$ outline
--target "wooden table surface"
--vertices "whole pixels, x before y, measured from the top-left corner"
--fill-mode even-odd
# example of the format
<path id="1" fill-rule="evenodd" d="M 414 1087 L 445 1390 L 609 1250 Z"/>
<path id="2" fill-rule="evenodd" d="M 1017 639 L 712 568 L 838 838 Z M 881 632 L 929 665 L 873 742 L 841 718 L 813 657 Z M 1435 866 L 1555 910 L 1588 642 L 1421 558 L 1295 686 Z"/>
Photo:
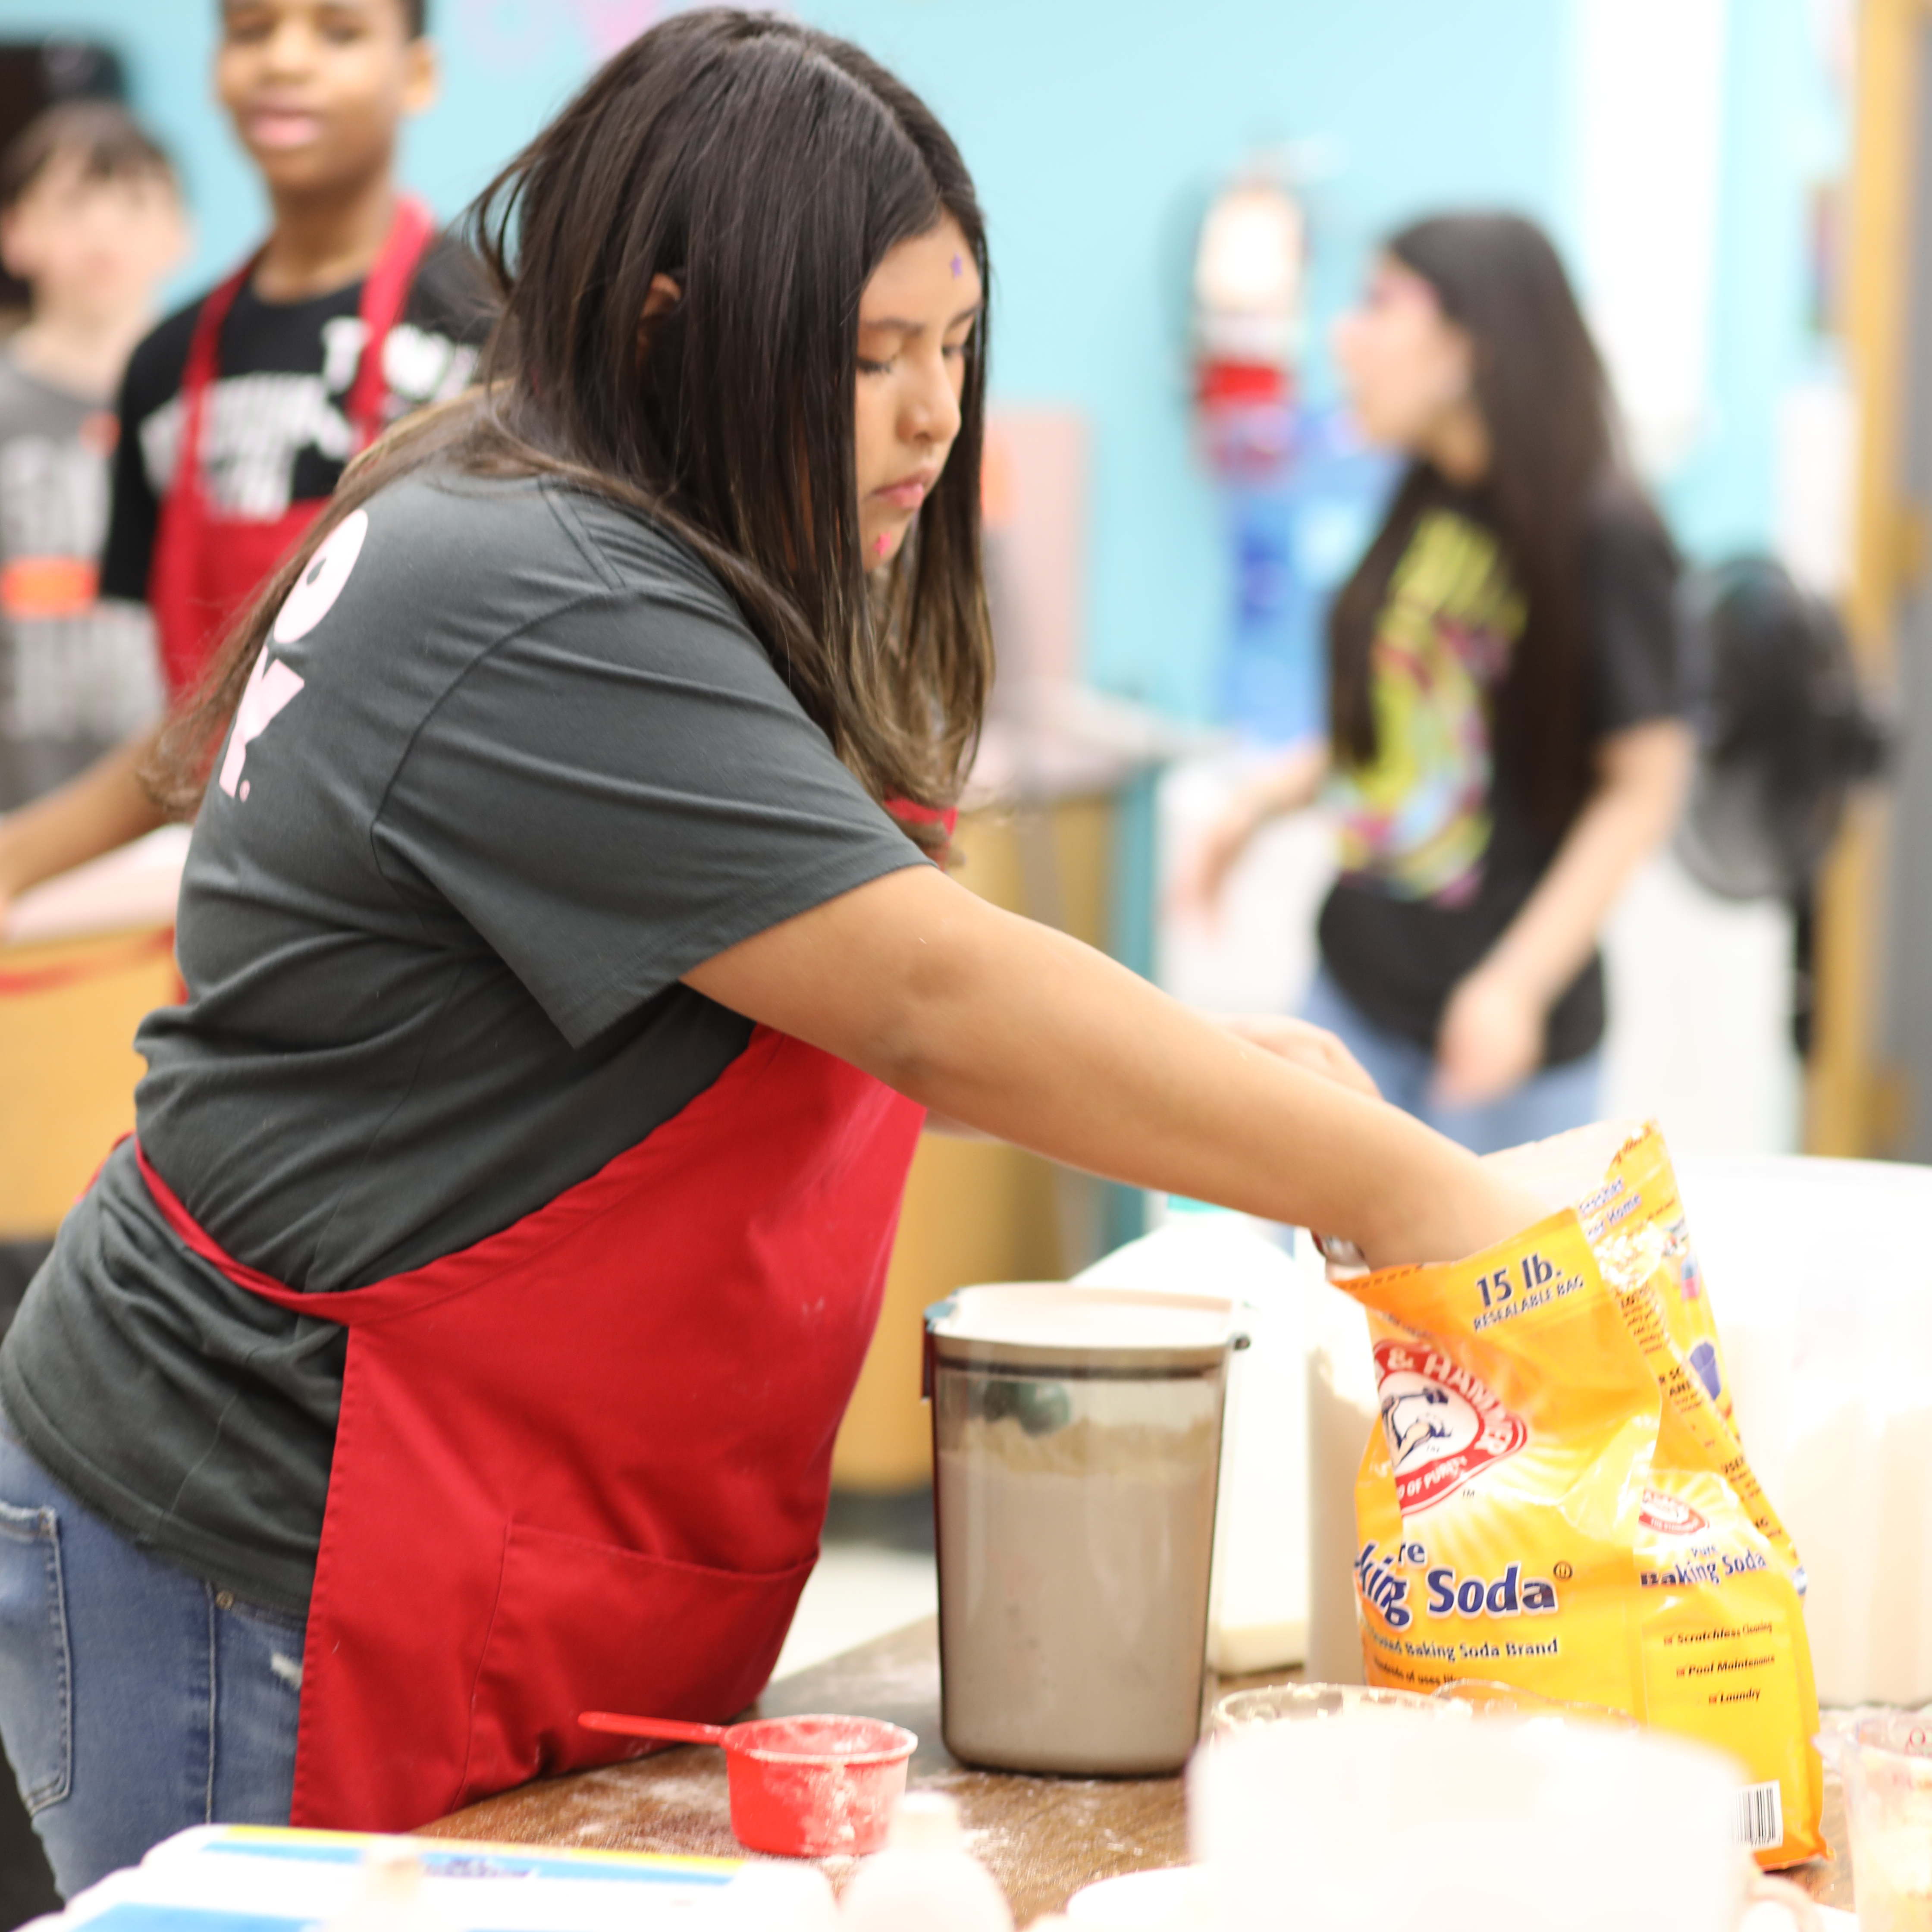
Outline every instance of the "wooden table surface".
<path id="1" fill-rule="evenodd" d="M 1120 1873 L 1175 1864 L 1186 1857 L 1183 1786 L 1180 1778 L 1104 1780 L 1029 1777 L 970 1769 L 953 1760 L 940 1740 L 937 1622 L 929 1618 L 770 1685 L 755 1708 L 760 1717 L 822 1712 L 876 1716 L 907 1726 L 920 1738 L 910 1768 L 910 1787 L 947 1791 L 958 1802 L 974 1851 L 1002 1883 L 1020 1928 L 1044 1913 L 1058 1912 L 1082 1886 Z M 622 1765 L 535 1783 L 473 1805 L 425 1828 L 428 1834 L 492 1841 L 742 1857 L 730 1832 L 724 1756 L 712 1748 L 677 1748 Z M 1851 1880 L 1841 1796 L 1834 1778 L 1828 1782 L 1825 1829 L 1840 1856 L 1787 1873 L 1819 1902 L 1850 1908 Z M 1219 1689 L 1292 1680 L 1300 1673 L 1287 1670 L 1265 1677 L 1231 1680 Z M 854 1866 L 850 1858 L 824 1862 L 836 1885 Z"/>

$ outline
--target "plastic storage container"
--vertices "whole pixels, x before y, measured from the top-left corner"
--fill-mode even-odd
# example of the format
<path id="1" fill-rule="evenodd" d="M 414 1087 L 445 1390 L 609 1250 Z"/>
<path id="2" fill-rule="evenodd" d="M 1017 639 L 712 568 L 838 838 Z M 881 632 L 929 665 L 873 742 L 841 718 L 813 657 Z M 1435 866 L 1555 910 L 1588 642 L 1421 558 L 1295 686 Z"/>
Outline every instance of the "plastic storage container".
<path id="1" fill-rule="evenodd" d="M 1727 1758 L 1676 1738 L 1560 1725 L 1442 1720 L 1442 1714 L 1388 1709 L 1369 1722 L 1354 1717 L 1256 1726 L 1215 1738 L 1198 1754 L 1187 1774 L 1190 1846 L 1203 1874 L 1202 1923 L 1220 1932 L 1277 1932 L 1286 1926 L 1364 1932 L 1400 1917 L 1446 1932 L 1728 1932 L 1738 1923 L 1749 1867 L 1734 1843 L 1738 1772 Z"/>
<path id="2" fill-rule="evenodd" d="M 1322 1285 L 1322 1262 L 1304 1233 L 1292 1252 L 1276 1231 L 1234 1212 L 1168 1198 L 1162 1202 L 1163 1223 L 1151 1233 L 1103 1257 L 1074 1279 L 1078 1286 L 1159 1293 L 1211 1292 L 1235 1304 L 1237 1324 L 1251 1343 L 1230 1363 L 1207 1646 L 1210 1666 L 1224 1675 L 1244 1675 L 1301 1663 L 1307 1654 L 1310 1589 L 1306 1351 L 1324 1297 L 1355 1308 Z"/>
<path id="3" fill-rule="evenodd" d="M 1214 1738 L 1280 1723 L 1372 1720 L 1392 1711 L 1427 1717 L 1450 1710 L 1456 1718 L 1467 1717 L 1467 1710 L 1412 1692 L 1345 1684 L 1307 1682 L 1258 1687 L 1231 1693 L 1218 1700 L 1209 1716 L 1207 1734 Z"/>
<path id="4" fill-rule="evenodd" d="M 1085 1774 L 1165 1774 L 1183 1764 L 1196 1742 L 1201 1716 L 1212 1552 L 1228 1358 L 1237 1342 L 1232 1303 L 1222 1298 L 1020 1284 L 967 1288 L 927 1312 L 927 1373 L 934 1429 L 944 1737 L 965 1762 L 1003 1768 Z"/>
<path id="5" fill-rule="evenodd" d="M 1819 1744 L 1844 1780 L 1860 1926 L 1878 1932 L 1904 1932 L 1932 1923 L 1932 1723 L 1922 1712 L 1871 1714 L 1819 1738 Z"/>
<path id="6" fill-rule="evenodd" d="M 1932 1698 L 1932 1572 L 1922 1559 L 1932 1540 L 1932 1387 L 1924 1365 L 1932 1353 L 1931 1168 L 1906 1164 L 1772 1156 L 1691 1157 L 1677 1162 L 1690 1232 L 1724 1347 L 1742 1443 L 1807 1569 L 1805 1617 L 1820 1702 L 1916 1704 Z"/>

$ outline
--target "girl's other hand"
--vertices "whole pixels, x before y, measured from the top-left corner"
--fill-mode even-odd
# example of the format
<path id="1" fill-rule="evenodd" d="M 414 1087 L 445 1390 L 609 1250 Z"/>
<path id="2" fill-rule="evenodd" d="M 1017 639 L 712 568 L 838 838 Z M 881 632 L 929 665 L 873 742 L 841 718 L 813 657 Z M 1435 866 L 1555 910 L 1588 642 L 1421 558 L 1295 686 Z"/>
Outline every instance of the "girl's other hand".
<path id="1" fill-rule="evenodd" d="M 1336 1035 L 1305 1021 L 1282 1016 L 1222 1016 L 1221 1024 L 1238 1036 L 1306 1070 L 1314 1072 L 1368 1097 L 1380 1099 L 1379 1090 L 1373 1080 Z M 1314 1238 L 1326 1253 L 1328 1238 L 1318 1232 Z M 1358 1256 L 1360 1251 L 1346 1244 L 1350 1253 Z"/>
<path id="2" fill-rule="evenodd" d="M 1370 1098 L 1381 1098 L 1376 1082 L 1336 1035 L 1310 1022 L 1281 1015 L 1221 1016 L 1220 1023 L 1239 1036 L 1293 1064 Z"/>
<path id="3" fill-rule="evenodd" d="M 1544 1006 L 1531 989 L 1498 967 L 1479 967 L 1457 985 L 1448 1004 L 1438 1034 L 1434 1097 L 1439 1105 L 1473 1107 L 1496 1100 L 1512 1091 L 1537 1071 L 1542 1057 L 1546 1020 Z"/>
<path id="4" fill-rule="evenodd" d="M 1193 919 L 1212 928 L 1217 924 L 1222 896 L 1228 876 L 1243 855 L 1259 826 L 1252 802 L 1243 794 L 1236 794 L 1180 865 L 1168 893 L 1168 910 L 1174 916 Z"/>
<path id="5" fill-rule="evenodd" d="M 1297 744 L 1233 794 L 1194 850 L 1183 860 L 1166 897 L 1169 913 L 1214 925 L 1226 879 L 1260 830 L 1274 819 L 1305 808 L 1316 800 L 1330 767 L 1326 741 L 1317 739 Z"/>

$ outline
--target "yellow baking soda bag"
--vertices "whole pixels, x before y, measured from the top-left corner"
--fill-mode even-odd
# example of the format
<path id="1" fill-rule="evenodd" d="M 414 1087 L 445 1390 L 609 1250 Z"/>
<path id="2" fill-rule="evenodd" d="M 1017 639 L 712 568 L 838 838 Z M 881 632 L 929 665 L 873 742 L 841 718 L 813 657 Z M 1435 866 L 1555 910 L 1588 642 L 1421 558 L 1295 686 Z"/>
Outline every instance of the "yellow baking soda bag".
<path id="1" fill-rule="evenodd" d="M 1733 1420 L 1732 1400 L 1716 1324 L 1689 1234 L 1681 1195 L 1660 1130 L 1654 1121 L 1598 1124 L 1490 1156 L 1489 1163 L 1544 1195 L 1550 1208 L 1575 1204 L 1592 1244 L 1650 1228 L 1664 1238 L 1664 1279 L 1659 1282 L 1660 1307 L 1670 1335 L 1728 1425 Z"/>
<path id="2" fill-rule="evenodd" d="M 1369 1682 L 1427 1692 L 1452 1679 L 1492 1679 L 1556 1700 L 1604 1706 L 1726 1750 L 1741 1767 L 1737 1834 L 1766 1868 L 1785 1866 L 1823 1852 L 1816 1700 L 1792 1550 L 1682 1340 L 1715 1341 L 1708 1313 L 1689 1316 L 1661 1186 L 1652 1186 L 1655 1209 L 1633 1211 L 1592 1244 L 1585 1216 L 1601 1228 L 1600 1208 L 1564 1209 L 1500 1246 L 1460 1263 L 1386 1270 L 1340 1284 L 1369 1308 L 1382 1412 L 1358 1477 L 1356 1585 Z"/>

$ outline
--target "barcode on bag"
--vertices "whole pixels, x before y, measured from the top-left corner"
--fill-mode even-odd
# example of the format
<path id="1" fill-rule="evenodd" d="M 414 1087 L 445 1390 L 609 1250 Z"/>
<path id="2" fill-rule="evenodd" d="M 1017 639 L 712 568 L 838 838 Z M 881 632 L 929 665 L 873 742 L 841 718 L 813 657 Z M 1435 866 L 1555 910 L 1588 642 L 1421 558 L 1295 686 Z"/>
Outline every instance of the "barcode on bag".
<path id="1" fill-rule="evenodd" d="M 1736 1793 L 1736 1812 L 1734 1834 L 1736 1841 L 1750 1850 L 1777 1848 L 1784 1840 L 1780 1786 L 1775 1780 L 1743 1787 Z"/>

